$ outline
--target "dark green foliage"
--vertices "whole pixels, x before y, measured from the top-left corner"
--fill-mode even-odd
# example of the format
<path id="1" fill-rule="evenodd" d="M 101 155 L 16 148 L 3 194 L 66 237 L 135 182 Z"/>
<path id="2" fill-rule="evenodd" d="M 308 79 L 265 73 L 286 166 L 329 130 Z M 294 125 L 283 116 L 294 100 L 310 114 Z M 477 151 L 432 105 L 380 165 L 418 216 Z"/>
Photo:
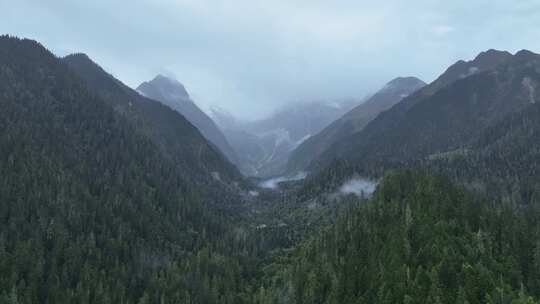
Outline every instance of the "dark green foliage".
<path id="1" fill-rule="evenodd" d="M 190 298 L 193 303 L 243 303 L 236 298 L 245 284 L 238 283 L 252 275 L 241 270 L 250 258 L 229 258 L 218 252 L 246 252 L 242 239 L 229 232 L 232 219 L 207 205 L 193 186 L 202 184 L 195 176 L 191 181 L 182 170 L 176 157 L 166 157 L 162 148 L 126 115 L 121 115 L 106 102 L 88 90 L 85 83 L 66 66 L 36 42 L 0 36 L 0 173 L 0 303 L 19 303 L 178 303 Z M 225 194 L 222 203 L 227 205 Z"/>
<path id="2" fill-rule="evenodd" d="M 526 295 L 539 296 L 537 253 L 539 249 L 540 222 L 538 165 L 540 135 L 538 98 L 533 89 L 540 83 L 540 56 L 523 50 L 513 56 L 504 55 L 502 60 L 483 67 L 484 72 L 459 79 L 455 70 L 465 63 L 458 63 L 432 84 L 381 115 L 360 132 L 329 151 L 326 156 L 339 155 L 338 159 L 327 165 L 328 158 L 321 161 L 323 170 L 309 178 L 299 193 L 299 197 L 307 199 L 335 189 L 354 173 L 375 177 L 382 176 L 390 169 L 419 167 L 428 172 L 437 172 L 447 175 L 456 182 L 488 198 L 490 204 L 473 198 L 443 179 L 407 174 L 392 175 L 385 180 L 373 200 L 340 220 L 333 228 L 305 244 L 270 275 L 274 290 L 272 300 L 296 299 L 296 303 L 525 303 L 534 301 Z M 407 225 L 408 214 L 412 214 L 413 224 Z"/>
<path id="3" fill-rule="evenodd" d="M 493 197 L 501 197 L 505 200 L 528 204 L 538 201 L 540 186 L 539 174 L 540 170 L 540 119 L 540 105 L 535 103 L 522 110 L 507 116 L 492 126 L 486 128 L 470 146 L 466 151 L 422 161 L 421 165 L 444 173 L 476 190 Z M 540 76 L 531 74 L 528 76 L 535 81 L 540 82 Z"/>
<path id="4" fill-rule="evenodd" d="M 536 255 L 540 248 L 540 208 L 515 209 L 508 205 L 491 203 L 477 199 L 452 185 L 448 179 L 407 172 L 388 175 L 379 187 L 372 200 L 359 206 L 342 217 L 336 225 L 307 241 L 284 260 L 277 260 L 275 264 L 267 269 L 270 291 L 265 294 L 269 303 L 524 303 L 534 302 L 526 295 L 532 295 L 537 298 L 540 294 L 538 259 Z"/>

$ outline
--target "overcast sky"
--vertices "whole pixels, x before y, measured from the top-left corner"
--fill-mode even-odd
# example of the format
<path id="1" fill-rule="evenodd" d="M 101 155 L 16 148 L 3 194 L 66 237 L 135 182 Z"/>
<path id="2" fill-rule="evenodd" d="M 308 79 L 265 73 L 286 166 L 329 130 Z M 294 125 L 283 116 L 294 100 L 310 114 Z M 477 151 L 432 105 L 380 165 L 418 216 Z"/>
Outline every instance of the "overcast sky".
<path id="1" fill-rule="evenodd" d="M 491 48 L 503 49 L 513 52 L 525 48 L 540 53 L 540 0 L 454 0 L 450 1 L 408 0 L 365 1 L 274 0 L 137 0 L 125 1 L 99 0 L 0 0 L 0 32 L 38 40 L 55 53 L 62 56 L 74 52 L 85 52 L 108 71 L 133 88 L 160 73 L 173 75 L 184 84 L 196 102 L 206 110 L 216 105 L 242 117 L 259 117 L 287 103 L 316 99 L 333 99 L 365 96 L 396 76 L 416 76 L 429 83 L 448 66 L 459 59 L 472 59 L 478 52 Z"/>

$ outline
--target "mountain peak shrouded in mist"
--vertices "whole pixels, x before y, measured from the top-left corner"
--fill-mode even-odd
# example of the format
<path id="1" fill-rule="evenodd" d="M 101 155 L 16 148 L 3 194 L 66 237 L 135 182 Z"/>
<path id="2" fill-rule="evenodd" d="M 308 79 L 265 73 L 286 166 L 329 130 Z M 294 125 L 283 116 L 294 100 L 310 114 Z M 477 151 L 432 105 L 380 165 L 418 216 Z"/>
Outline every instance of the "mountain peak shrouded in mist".
<path id="1" fill-rule="evenodd" d="M 411 76 L 407 76 L 405 77 L 397 77 L 390 81 L 387 85 L 393 86 L 404 87 L 424 86 L 425 82 L 420 79 L 416 77 Z"/>
<path id="2" fill-rule="evenodd" d="M 377 102 L 378 95 L 390 95 L 391 94 L 401 96 L 402 98 L 407 96 L 411 93 L 421 88 L 427 84 L 418 78 L 414 77 L 397 77 L 389 82 L 369 99 L 365 102 Z M 383 97 L 388 100 L 388 96 Z"/>
<path id="3" fill-rule="evenodd" d="M 230 145 L 225 137 L 211 118 L 199 108 L 191 98 L 182 83 L 177 80 L 161 75 L 157 75 L 153 80 L 143 83 L 137 87 L 137 91 L 141 94 L 149 98 L 154 99 L 160 102 L 181 114 L 198 129 L 204 137 L 212 143 L 233 163 L 237 163 L 237 157 Z"/>
<path id="4" fill-rule="evenodd" d="M 410 77 L 399 77 L 395 78 L 386 84 L 383 88 L 378 91 L 367 100 L 366 100 L 365 104 L 369 104 L 373 103 L 377 104 L 382 108 L 387 108 L 392 106 L 396 103 L 418 90 L 426 86 L 426 83 L 417 77 L 408 76 Z M 364 113 L 370 112 L 371 111 L 365 108 L 361 105 L 356 108 L 352 109 L 350 113 L 346 114 L 345 116 L 349 115 L 350 117 Z"/>
<path id="5" fill-rule="evenodd" d="M 188 93 L 183 84 L 178 81 L 178 80 L 158 74 L 158 75 L 148 82 L 144 82 L 137 87 L 137 91 L 138 91 L 144 95 L 152 96 L 156 99 L 161 100 L 166 100 L 178 102 L 183 101 L 191 101 Z"/>

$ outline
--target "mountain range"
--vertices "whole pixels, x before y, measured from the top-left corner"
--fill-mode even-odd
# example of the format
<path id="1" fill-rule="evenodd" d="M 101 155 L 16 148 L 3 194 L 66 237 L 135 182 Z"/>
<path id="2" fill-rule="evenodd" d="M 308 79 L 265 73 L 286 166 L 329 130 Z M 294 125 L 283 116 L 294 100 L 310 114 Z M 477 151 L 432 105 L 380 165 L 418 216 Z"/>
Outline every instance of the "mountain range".
<path id="1" fill-rule="evenodd" d="M 325 128 L 320 132 L 306 140 L 296 148 L 289 158 L 287 168 L 288 172 L 305 171 L 312 161 L 317 158 L 337 142 L 360 131 L 372 120 L 380 113 L 387 110 L 400 101 L 425 85 L 425 83 L 417 78 L 413 77 L 399 77 L 389 82 L 380 90 L 366 101 L 351 110 Z"/>
<path id="2" fill-rule="evenodd" d="M 353 100 L 345 100 L 336 102 L 313 101 L 286 106 L 266 118 L 252 121 L 239 120 L 224 111 L 214 110 L 213 117 L 222 130 L 238 156 L 241 164 L 240 168 L 245 175 L 259 177 L 270 177 L 280 175 L 285 171 L 287 162 L 291 152 L 307 139 L 321 131 L 326 126 L 352 108 L 359 101 Z"/>
<path id="3" fill-rule="evenodd" d="M 64 57 L 62 61 L 72 69 L 79 77 L 85 81 L 86 85 L 102 99 L 107 102 L 119 113 L 150 138 L 162 152 L 164 156 L 173 161 L 180 172 L 185 175 L 187 179 L 198 183 L 222 185 L 229 187 L 241 181 L 242 177 L 233 164 L 229 162 L 217 148 L 203 137 L 200 131 L 183 116 L 176 111 L 155 100 L 142 96 L 134 90 L 125 85 L 105 71 L 84 54 L 75 54 Z"/>
<path id="4" fill-rule="evenodd" d="M 507 116 L 522 113 L 534 106 L 538 97 L 535 92 L 538 84 L 538 55 L 527 51 L 521 51 L 513 55 L 507 52 L 491 50 L 480 54 L 473 60 L 468 62 L 460 61 L 450 67 L 433 82 L 404 99 L 389 110 L 384 112 L 368 124 L 363 130 L 340 141 L 322 155 L 319 165 L 329 162 L 333 159 L 342 159 L 357 160 L 363 163 L 375 161 L 394 162 L 404 162 L 415 159 L 434 157 L 468 149 L 488 129 L 503 121 Z"/>
<path id="5" fill-rule="evenodd" d="M 193 102 L 180 82 L 159 76 L 134 90 L 110 74 L 81 52 L 58 58 L 36 41 L 0 35 L 0 229 L 0 303 L 199 303 L 203 304 L 406 303 L 478 304 L 483 303 L 532 304 L 540 300 L 540 115 L 540 55 L 524 50 L 514 54 L 489 49 L 470 61 L 458 61 L 428 85 L 413 77 L 395 78 L 367 101 L 314 102 L 290 106 L 259 121 L 239 121 L 222 112 L 214 113 L 215 124 Z M 286 182 L 286 187 L 261 188 L 240 173 L 260 177 L 282 174 L 285 170 L 311 172 L 306 179 Z M 354 189 L 356 180 L 370 187 L 368 195 Z"/>

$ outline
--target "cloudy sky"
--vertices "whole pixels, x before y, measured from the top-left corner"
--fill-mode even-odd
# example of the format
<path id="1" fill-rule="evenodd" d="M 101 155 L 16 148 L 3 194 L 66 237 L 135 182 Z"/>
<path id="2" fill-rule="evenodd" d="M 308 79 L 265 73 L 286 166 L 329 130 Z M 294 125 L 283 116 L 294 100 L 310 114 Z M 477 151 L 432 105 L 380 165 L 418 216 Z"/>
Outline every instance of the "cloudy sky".
<path id="1" fill-rule="evenodd" d="M 472 59 L 478 52 L 491 48 L 515 51 L 525 48 L 540 53 L 540 0 L 414 0 L 358 1 L 286 0 L 148 0 L 117 1 L 113 0 L 0 0 L 0 32 L 38 40 L 55 53 L 62 56 L 74 52 L 84 52 L 118 78 L 133 87 L 159 73 L 173 75 L 184 84 L 197 103 L 206 110 L 212 107 L 220 107 L 242 117 L 260 117 L 285 104 L 314 99 L 334 99 L 365 96 L 396 76 L 416 76 L 430 82 L 449 65 L 459 59 Z"/>

